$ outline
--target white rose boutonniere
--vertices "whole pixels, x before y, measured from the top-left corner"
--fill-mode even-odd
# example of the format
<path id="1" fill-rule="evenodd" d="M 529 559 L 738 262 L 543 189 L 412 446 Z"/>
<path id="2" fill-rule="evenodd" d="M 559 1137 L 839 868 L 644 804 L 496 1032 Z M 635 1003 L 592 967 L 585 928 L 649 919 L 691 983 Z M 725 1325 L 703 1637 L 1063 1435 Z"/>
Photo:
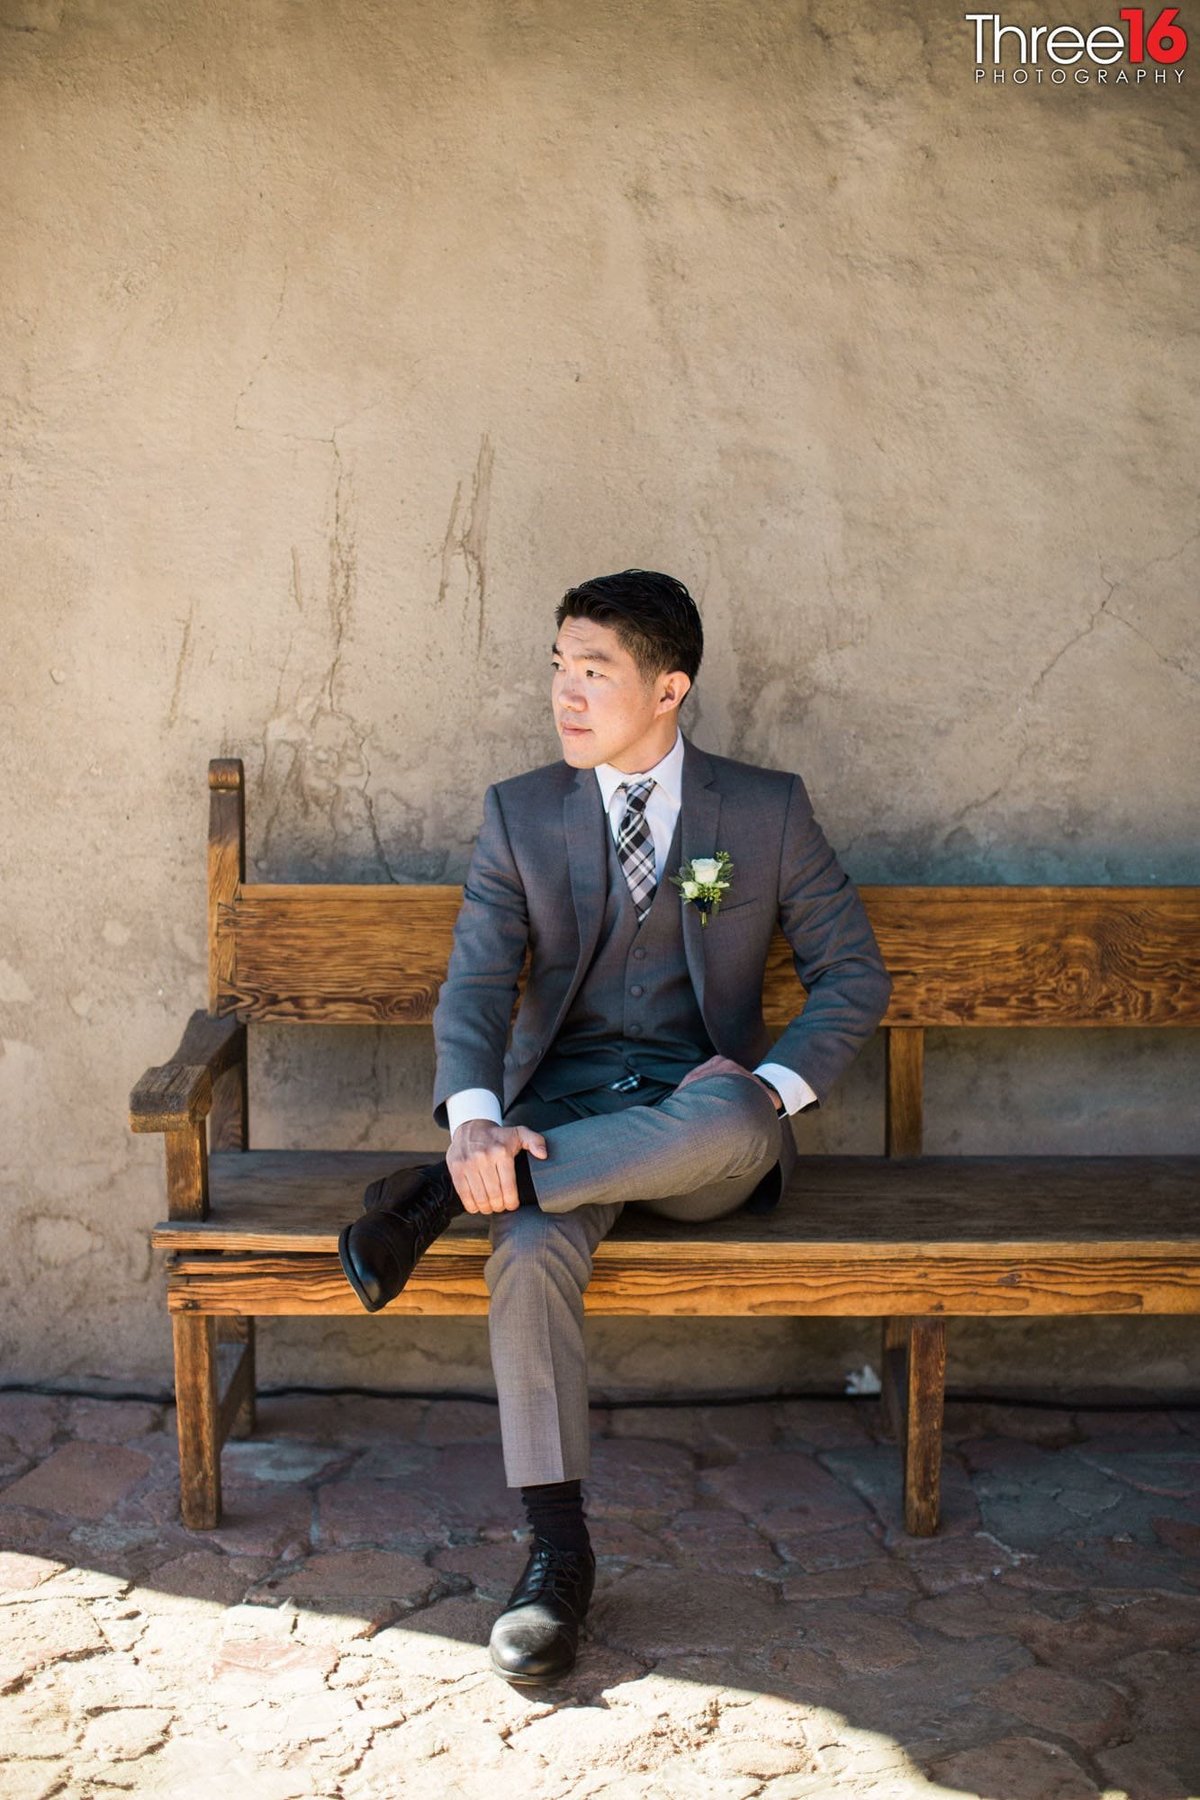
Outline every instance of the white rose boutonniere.
<path id="1" fill-rule="evenodd" d="M 710 915 L 717 915 L 722 900 L 731 886 L 733 864 L 728 852 L 720 851 L 713 857 L 695 858 L 682 866 L 678 874 L 669 878 L 680 890 L 684 903 L 695 903 L 700 913 L 702 926 L 706 926 Z"/>

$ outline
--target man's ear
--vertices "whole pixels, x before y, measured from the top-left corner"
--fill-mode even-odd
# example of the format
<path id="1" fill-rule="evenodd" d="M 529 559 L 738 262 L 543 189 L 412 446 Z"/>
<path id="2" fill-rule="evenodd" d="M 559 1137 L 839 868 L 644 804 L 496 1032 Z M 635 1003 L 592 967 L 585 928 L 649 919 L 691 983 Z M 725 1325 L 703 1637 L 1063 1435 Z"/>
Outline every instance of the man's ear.
<path id="1" fill-rule="evenodd" d="M 660 713 L 677 708 L 693 684 L 685 672 L 676 670 L 660 677 L 658 708 Z"/>

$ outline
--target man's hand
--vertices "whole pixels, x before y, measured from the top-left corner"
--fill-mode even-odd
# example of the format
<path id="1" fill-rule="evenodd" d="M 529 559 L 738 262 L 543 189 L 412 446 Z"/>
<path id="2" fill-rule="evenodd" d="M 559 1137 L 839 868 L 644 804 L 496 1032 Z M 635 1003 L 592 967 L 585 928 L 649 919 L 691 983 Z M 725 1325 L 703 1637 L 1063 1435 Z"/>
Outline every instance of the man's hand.
<path id="1" fill-rule="evenodd" d="M 695 1081 L 718 1074 L 732 1074 L 743 1075 L 757 1083 L 767 1093 L 776 1111 L 783 1102 L 773 1087 L 756 1074 L 730 1059 L 717 1054 L 685 1075 L 676 1088 L 676 1093 Z"/>
<path id="2" fill-rule="evenodd" d="M 471 1213 L 488 1214 L 517 1209 L 520 1203 L 513 1166 L 515 1157 L 522 1150 L 543 1160 L 548 1154 L 544 1136 L 526 1127 L 497 1125 L 489 1121 L 476 1119 L 463 1122 L 453 1135 L 446 1161 L 456 1191 L 465 1210 Z"/>

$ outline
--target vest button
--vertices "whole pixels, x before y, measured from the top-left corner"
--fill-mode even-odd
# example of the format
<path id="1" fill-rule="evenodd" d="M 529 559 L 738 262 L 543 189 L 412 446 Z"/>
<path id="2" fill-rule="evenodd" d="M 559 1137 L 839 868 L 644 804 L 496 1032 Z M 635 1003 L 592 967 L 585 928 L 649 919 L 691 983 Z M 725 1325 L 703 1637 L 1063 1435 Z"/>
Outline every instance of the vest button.
<path id="1" fill-rule="evenodd" d="M 634 1037 L 642 1035 L 642 1027 L 636 1023 L 632 1023 L 627 1028 L 629 1035 Z"/>
<path id="2" fill-rule="evenodd" d="M 641 985 L 635 984 L 630 987 L 630 992 L 631 996 L 638 998 L 642 997 L 644 990 Z"/>
<path id="3" fill-rule="evenodd" d="M 646 952 L 644 947 L 635 947 L 632 953 L 635 959 L 641 960 L 644 959 Z"/>

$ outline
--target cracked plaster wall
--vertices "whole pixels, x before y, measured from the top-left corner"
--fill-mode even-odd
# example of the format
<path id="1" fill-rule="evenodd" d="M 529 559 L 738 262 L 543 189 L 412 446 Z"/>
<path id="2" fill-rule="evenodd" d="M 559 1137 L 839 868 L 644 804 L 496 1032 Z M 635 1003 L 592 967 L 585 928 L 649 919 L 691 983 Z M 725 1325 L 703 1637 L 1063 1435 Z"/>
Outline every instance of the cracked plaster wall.
<path id="1" fill-rule="evenodd" d="M 710 649 L 687 729 L 716 751 L 803 771 L 834 841 L 858 880 L 1197 881 L 1196 86 L 1137 92 L 977 90 L 959 17 L 933 5 L 580 5 L 577 0 L 453 5 L 0 0 L 4 217 L 4 932 L 0 952 L 4 1207 L 0 1366 L 5 1377 L 166 1381 L 169 1339 L 146 1229 L 162 1210 L 161 1146 L 124 1130 L 127 1090 L 204 997 L 204 764 L 215 753 L 245 757 L 256 877 L 456 881 L 464 872 L 487 781 L 554 757 L 543 668 L 552 603 L 572 579 L 638 561 L 678 571 L 701 599 Z M 1196 1149 L 1197 1042 L 1135 1033 L 933 1036 L 929 1077 L 930 1149 Z M 257 1142 L 431 1143 L 429 1034 L 261 1032 L 253 1053 Z M 833 1384 L 874 1352 L 874 1332 L 853 1323 L 595 1326 L 596 1385 Z M 960 1326 L 951 1377 L 965 1383 L 1194 1384 L 1200 1347 L 1184 1323 Z M 264 1377 L 479 1388 L 489 1381 L 483 1325 L 273 1322 L 263 1334 Z M 879 1147 L 881 1055 L 871 1047 L 804 1147 Z"/>

